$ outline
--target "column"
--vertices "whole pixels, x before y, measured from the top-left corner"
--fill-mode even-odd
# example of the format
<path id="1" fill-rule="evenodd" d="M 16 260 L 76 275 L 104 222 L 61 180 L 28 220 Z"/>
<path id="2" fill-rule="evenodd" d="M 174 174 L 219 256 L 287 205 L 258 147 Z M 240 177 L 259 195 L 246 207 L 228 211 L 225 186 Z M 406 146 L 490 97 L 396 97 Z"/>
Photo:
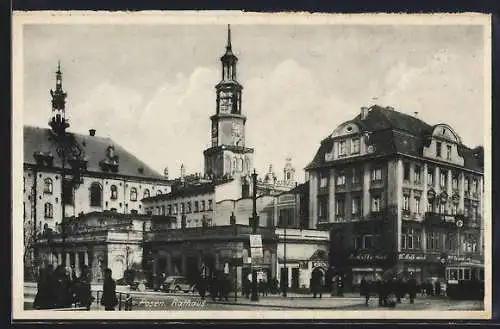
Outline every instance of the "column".
<path id="1" fill-rule="evenodd" d="M 79 253 L 77 252 L 75 252 L 75 273 L 76 273 L 78 277 L 79 276 L 80 270 Z"/>
<path id="2" fill-rule="evenodd" d="M 363 217 L 364 219 L 368 219 L 371 210 L 370 201 L 370 194 L 371 172 L 370 163 L 366 163 L 364 164 L 363 173 L 363 201 L 362 205 Z"/>
<path id="3" fill-rule="evenodd" d="M 328 221 L 331 222 L 335 222 L 335 170 L 333 167 L 330 171 L 329 180 L 328 184 L 329 188 L 328 199 L 329 197 L 328 214 Z"/>
<path id="4" fill-rule="evenodd" d="M 277 256 L 276 252 L 272 252 L 271 255 L 271 267 L 272 277 L 276 277 L 277 275 L 277 269 L 278 265 Z"/>
<path id="5" fill-rule="evenodd" d="M 464 204 L 465 192 L 465 173 L 463 172 L 461 172 L 459 176 L 459 203 L 458 207 L 460 212 L 464 212 L 465 208 Z"/>
<path id="6" fill-rule="evenodd" d="M 89 253 L 90 252 L 86 251 L 84 253 L 84 265 L 88 266 L 89 264 Z"/>
<path id="7" fill-rule="evenodd" d="M 317 210 L 317 205 L 318 199 L 317 201 L 318 183 L 318 173 L 316 172 L 311 172 L 310 174 L 309 199 L 309 219 L 311 226 L 312 229 L 315 229 L 317 224 L 317 215 L 318 217 Z"/>
<path id="8" fill-rule="evenodd" d="M 422 175 L 423 175 L 422 179 L 423 183 L 423 190 L 422 195 L 420 200 L 421 206 L 421 212 L 423 215 L 423 220 L 425 220 L 425 213 L 427 212 L 428 202 L 427 196 L 428 188 L 428 178 L 427 174 L 428 168 L 427 163 L 425 163 L 422 170 L 423 170 Z M 426 236 L 427 233 L 425 223 L 423 226 L 422 224 L 421 240 L 421 244 L 423 253 L 426 253 L 426 245 L 427 241 Z"/>
<path id="9" fill-rule="evenodd" d="M 62 265 L 62 254 L 63 253 L 59 252 L 57 254 L 57 265 Z"/>
<path id="10" fill-rule="evenodd" d="M 273 212 L 273 220 L 274 226 L 277 226 L 279 221 L 278 200 L 280 199 L 277 197 L 273 199 L 273 205 L 274 203 Z"/>
<path id="11" fill-rule="evenodd" d="M 452 187 L 452 171 L 450 170 L 448 170 L 447 175 L 447 193 L 448 197 L 451 198 L 453 192 Z M 449 214 L 450 213 L 451 215 L 452 203 L 452 202 L 448 201 L 446 205 Z"/>
<path id="12" fill-rule="evenodd" d="M 440 193 L 440 170 L 438 166 L 435 167 L 434 180 L 434 187 L 436 194 Z"/>
<path id="13" fill-rule="evenodd" d="M 400 252 L 401 250 L 401 245 L 402 223 L 402 204 L 403 192 L 402 188 L 403 178 L 403 164 L 401 159 L 398 159 L 396 165 L 396 201 L 397 199 L 396 208 L 396 212 L 397 216 L 396 220 L 397 246 L 397 251 Z"/>
<path id="14" fill-rule="evenodd" d="M 67 268 L 71 266 L 70 253 L 68 252 L 66 252 L 66 260 L 65 267 Z"/>

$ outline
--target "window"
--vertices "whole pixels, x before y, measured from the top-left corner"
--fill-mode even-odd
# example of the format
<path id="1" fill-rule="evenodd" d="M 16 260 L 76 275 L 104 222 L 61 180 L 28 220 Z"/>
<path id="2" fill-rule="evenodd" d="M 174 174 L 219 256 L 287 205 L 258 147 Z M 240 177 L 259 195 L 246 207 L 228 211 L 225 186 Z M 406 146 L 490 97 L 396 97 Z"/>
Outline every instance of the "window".
<path id="1" fill-rule="evenodd" d="M 471 214 L 472 220 L 474 220 L 478 219 L 479 215 L 478 210 L 478 206 L 476 205 L 472 205 L 471 208 Z"/>
<path id="2" fill-rule="evenodd" d="M 472 192 L 474 193 L 478 193 L 478 180 L 475 178 L 473 178 L 472 183 Z"/>
<path id="3" fill-rule="evenodd" d="M 65 180 L 65 181 L 63 185 L 63 196 L 62 201 L 64 204 L 73 205 L 74 203 L 74 191 L 73 184 L 69 181 Z"/>
<path id="4" fill-rule="evenodd" d="M 451 145 L 447 145 L 446 148 L 447 149 L 446 158 L 447 160 L 451 160 L 451 157 L 452 149 Z"/>
<path id="5" fill-rule="evenodd" d="M 194 212 L 199 212 L 199 203 L 200 202 L 196 201 L 194 203 Z"/>
<path id="6" fill-rule="evenodd" d="M 353 197 L 352 202 L 352 215 L 356 216 L 360 215 L 361 211 L 361 198 L 359 197 Z"/>
<path id="7" fill-rule="evenodd" d="M 403 177 L 404 181 L 409 181 L 410 179 L 410 165 L 406 163 L 403 166 Z"/>
<path id="8" fill-rule="evenodd" d="M 372 181 L 381 181 L 382 179 L 382 169 L 380 168 L 376 168 L 374 169 L 373 169 L 371 173 L 372 173 Z"/>
<path id="9" fill-rule="evenodd" d="M 201 210 L 199 211 L 203 211 L 201 212 L 205 211 L 205 201 L 203 201 L 205 200 L 201 201 Z"/>
<path id="10" fill-rule="evenodd" d="M 439 233 L 435 232 L 428 232 L 427 235 L 427 244 L 426 246 L 428 250 L 434 250 L 434 251 L 442 249 L 440 247 L 440 238 Z"/>
<path id="11" fill-rule="evenodd" d="M 453 233 L 451 233 L 446 236 L 446 250 L 451 251 L 455 251 L 457 248 L 457 235 Z"/>
<path id="12" fill-rule="evenodd" d="M 351 147 L 352 145 L 351 153 L 354 154 L 359 154 L 360 152 L 360 138 L 355 138 L 351 140 L 353 141 L 352 142 Z"/>
<path id="13" fill-rule="evenodd" d="M 353 168 L 352 183 L 353 185 L 357 185 L 360 184 L 361 178 L 361 170 L 358 168 Z"/>
<path id="14" fill-rule="evenodd" d="M 346 154 L 346 141 L 339 141 L 338 144 L 338 149 L 339 153 L 338 153 L 340 157 L 345 156 Z"/>
<path id="15" fill-rule="evenodd" d="M 180 206 L 180 211 L 182 215 L 183 213 L 184 215 L 185 211 L 184 203 L 181 203 Z"/>
<path id="16" fill-rule="evenodd" d="M 452 189 L 458 189 L 458 174 L 454 173 L 452 176 Z"/>
<path id="17" fill-rule="evenodd" d="M 208 210 L 211 210 L 209 211 L 213 210 L 213 201 L 212 200 L 208 200 Z"/>
<path id="18" fill-rule="evenodd" d="M 427 173 L 427 184 L 430 185 L 434 185 L 434 169 L 432 168 L 428 168 Z"/>
<path id="19" fill-rule="evenodd" d="M 45 203 L 44 208 L 44 217 L 47 218 L 53 218 L 53 207 L 51 203 Z"/>
<path id="20" fill-rule="evenodd" d="M 401 243 L 402 249 L 420 249 L 421 247 L 421 232 L 412 228 L 404 228 L 402 232 Z"/>
<path id="21" fill-rule="evenodd" d="M 168 205 L 168 209 L 167 207 L 168 211 L 168 215 L 172 215 L 172 205 Z"/>
<path id="22" fill-rule="evenodd" d="M 150 196 L 150 191 L 147 189 L 146 188 L 143 194 L 143 198 L 149 198 Z"/>
<path id="23" fill-rule="evenodd" d="M 404 195 L 403 198 L 403 211 L 408 212 L 409 212 L 410 208 L 409 203 L 409 199 L 410 199 L 409 195 Z"/>
<path id="24" fill-rule="evenodd" d="M 47 177 L 44 181 L 44 193 L 47 194 L 52 194 L 53 192 L 53 184 L 52 179 L 48 178 Z"/>
<path id="25" fill-rule="evenodd" d="M 345 213 L 345 200 L 343 199 L 336 199 L 335 202 L 335 215 L 341 217 L 343 217 Z"/>
<path id="26" fill-rule="evenodd" d="M 441 157 L 441 153 L 442 143 L 440 142 L 436 142 L 436 155 L 437 157 Z"/>
<path id="27" fill-rule="evenodd" d="M 320 184 L 319 186 L 320 188 L 324 188 L 328 186 L 328 178 L 326 174 L 321 174 L 320 180 Z"/>
<path id="28" fill-rule="evenodd" d="M 188 203 L 187 201 L 187 213 L 191 213 L 192 211 L 191 204 L 190 200 Z"/>
<path id="29" fill-rule="evenodd" d="M 161 206 L 161 215 L 164 216 L 165 214 L 165 206 Z"/>
<path id="30" fill-rule="evenodd" d="M 464 188 L 465 192 L 470 192 L 470 182 L 468 177 L 465 177 L 464 182 Z"/>
<path id="31" fill-rule="evenodd" d="M 318 198 L 318 218 L 323 219 L 325 219 L 327 215 L 328 210 L 328 206 L 327 202 L 328 202 L 327 198 L 323 197 L 319 197 L 321 198 Z"/>
<path id="32" fill-rule="evenodd" d="M 118 197 L 117 190 L 117 186 L 115 185 L 111 185 L 110 189 L 111 193 L 111 198 L 112 200 L 116 200 Z"/>
<path id="33" fill-rule="evenodd" d="M 447 182 L 447 174 L 445 170 L 441 169 L 440 172 L 440 187 L 442 188 L 446 188 Z"/>
<path id="34" fill-rule="evenodd" d="M 137 201 L 137 189 L 134 187 L 132 187 L 130 191 L 130 201 Z"/>
<path id="35" fill-rule="evenodd" d="M 371 211 L 374 212 L 379 212 L 381 207 L 380 202 L 381 204 L 380 196 L 372 196 L 371 203 Z"/>
<path id="36" fill-rule="evenodd" d="M 421 182 L 421 167 L 419 166 L 415 166 L 414 171 L 414 183 L 416 184 L 420 184 Z"/>
<path id="37" fill-rule="evenodd" d="M 454 215 L 458 214 L 458 203 L 453 203 L 452 205 L 451 214 Z"/>
<path id="38" fill-rule="evenodd" d="M 173 210 L 173 214 L 176 215 L 178 214 L 178 204 L 174 204 Z"/>
<path id="39" fill-rule="evenodd" d="M 102 188 L 100 184 L 96 182 L 93 182 L 90 188 L 90 199 L 91 206 L 95 207 L 99 207 L 102 206 Z"/>
<path id="40" fill-rule="evenodd" d="M 336 184 L 337 186 L 341 186 L 345 185 L 345 180 L 346 182 L 345 175 L 344 173 L 339 173 L 337 176 Z"/>
<path id="41" fill-rule="evenodd" d="M 420 196 L 416 196 L 414 197 L 415 205 L 415 212 L 418 214 L 420 214 Z"/>

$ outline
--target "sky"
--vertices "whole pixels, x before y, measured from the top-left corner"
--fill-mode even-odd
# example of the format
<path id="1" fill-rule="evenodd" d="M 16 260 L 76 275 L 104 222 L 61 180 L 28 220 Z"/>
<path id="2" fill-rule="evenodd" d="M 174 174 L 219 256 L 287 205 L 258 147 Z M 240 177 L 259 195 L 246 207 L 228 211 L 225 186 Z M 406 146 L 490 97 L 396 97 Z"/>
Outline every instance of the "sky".
<path id="1" fill-rule="evenodd" d="M 238 57 L 238 80 L 244 86 L 242 110 L 247 117 L 246 130 L 246 146 L 255 148 L 254 165 L 259 174 L 266 174 L 270 164 L 281 179 L 286 157 L 290 157 L 300 180 L 304 177 L 303 169 L 313 158 L 321 141 L 341 123 L 355 117 L 363 106 L 375 104 L 393 107 L 397 110 L 420 118 L 430 124 L 447 123 L 459 134 L 463 143 L 471 147 L 484 144 L 484 47 L 482 26 L 362 25 L 233 25 L 231 26 L 233 51 Z M 215 113 L 215 86 L 221 78 L 220 56 L 224 53 L 227 36 L 227 25 L 84 25 L 39 24 L 24 26 L 23 36 L 24 58 L 24 124 L 45 127 L 51 114 L 49 89 L 54 88 L 57 62 L 61 61 L 64 88 L 68 94 L 66 112 L 71 124 L 70 131 L 88 134 L 90 128 L 96 129 L 96 135 L 111 138 L 161 173 L 167 166 L 171 177 L 179 177 L 181 164 L 185 165 L 187 173 L 203 172 L 203 150 L 209 146 L 211 129 L 210 116 Z"/>

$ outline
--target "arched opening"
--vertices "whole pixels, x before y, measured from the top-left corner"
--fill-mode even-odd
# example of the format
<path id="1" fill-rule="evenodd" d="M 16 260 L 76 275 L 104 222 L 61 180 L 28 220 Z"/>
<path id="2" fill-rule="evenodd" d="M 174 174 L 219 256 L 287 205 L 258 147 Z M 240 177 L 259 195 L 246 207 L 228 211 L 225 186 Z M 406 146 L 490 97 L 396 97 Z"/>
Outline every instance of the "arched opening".
<path id="1" fill-rule="evenodd" d="M 96 182 L 93 182 L 90 188 L 90 199 L 91 206 L 95 207 L 99 207 L 102 206 L 102 188 L 100 184 Z"/>

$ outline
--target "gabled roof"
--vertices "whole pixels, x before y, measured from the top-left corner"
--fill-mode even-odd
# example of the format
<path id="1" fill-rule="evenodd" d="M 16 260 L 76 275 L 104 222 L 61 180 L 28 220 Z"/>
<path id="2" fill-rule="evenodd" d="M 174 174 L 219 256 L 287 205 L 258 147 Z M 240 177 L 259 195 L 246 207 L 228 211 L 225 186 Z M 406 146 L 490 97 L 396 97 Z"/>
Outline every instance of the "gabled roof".
<path id="1" fill-rule="evenodd" d="M 384 156 L 398 153 L 407 155 L 420 157 L 424 146 L 434 127 L 417 118 L 397 111 L 396 110 L 374 105 L 370 109 L 365 119 L 362 120 L 360 115 L 349 121 L 358 125 L 361 131 L 370 133 L 370 144 L 375 147 L 375 151 L 371 156 Z M 331 152 L 333 147 L 333 139 L 329 136 L 321 141 L 321 145 L 313 159 L 305 169 L 306 170 L 319 167 L 326 165 L 325 154 Z M 464 158 L 464 167 L 476 171 L 483 171 L 481 164 L 481 157 L 476 156 L 476 152 L 464 145 L 459 145 L 459 152 Z"/>
<path id="2" fill-rule="evenodd" d="M 87 161 L 87 171 L 94 173 L 105 173 L 110 176 L 126 176 L 138 178 L 153 179 L 161 181 L 168 182 L 165 178 L 134 155 L 109 138 L 79 134 L 75 133 L 68 133 L 68 139 L 72 145 L 77 145 L 83 152 L 83 156 Z M 24 126 L 24 163 L 34 165 L 38 164 L 37 163 L 33 154 L 39 152 L 53 155 L 53 160 L 52 167 L 57 168 L 62 168 L 62 163 L 57 152 L 57 145 L 55 141 L 51 130 L 47 128 L 36 127 L 32 126 Z M 110 172 L 102 169 L 100 162 L 107 159 L 107 150 L 109 146 L 114 146 L 114 152 L 118 157 L 118 167 L 117 172 Z M 64 167 L 69 168 L 67 162 Z"/>

